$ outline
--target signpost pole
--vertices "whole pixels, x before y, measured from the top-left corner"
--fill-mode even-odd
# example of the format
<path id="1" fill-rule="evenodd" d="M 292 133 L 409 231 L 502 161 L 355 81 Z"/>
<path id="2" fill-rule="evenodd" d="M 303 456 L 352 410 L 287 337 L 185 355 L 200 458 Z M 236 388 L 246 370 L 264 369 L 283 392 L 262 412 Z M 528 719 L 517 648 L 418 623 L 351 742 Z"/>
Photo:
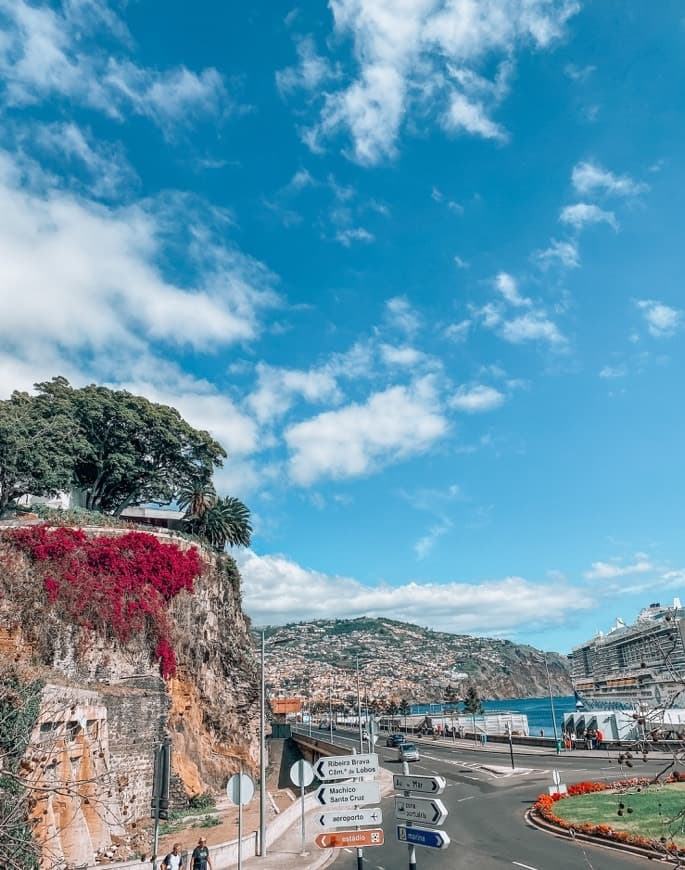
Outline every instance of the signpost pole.
<path id="1" fill-rule="evenodd" d="M 238 870 L 242 870 L 242 760 L 240 760 L 239 768 L 238 789 L 238 861 Z"/>
<path id="2" fill-rule="evenodd" d="M 364 754 L 363 734 L 362 730 L 361 711 L 360 675 L 359 670 L 359 658 L 357 655 L 356 662 L 357 697 L 357 704 L 359 728 L 359 749 L 360 753 Z M 357 848 L 357 870 L 363 870 L 363 848 Z M 354 749 L 352 753 L 356 754 Z"/>
<path id="3" fill-rule="evenodd" d="M 260 793 L 259 810 L 260 814 L 259 823 L 259 854 L 262 858 L 266 856 L 266 767 L 265 704 L 265 633 L 262 629 L 261 638 L 261 670 L 260 703 Z"/>
<path id="4" fill-rule="evenodd" d="M 333 724 L 332 701 L 332 684 L 329 684 L 329 720 L 330 738 L 330 742 L 333 743 Z"/>
<path id="5" fill-rule="evenodd" d="M 415 844 L 408 844 L 407 849 L 408 847 L 409 870 L 417 870 L 416 853 Z M 403 761 L 403 774 L 408 776 L 410 772 L 408 761 Z M 409 791 L 404 791 L 405 797 L 411 797 L 411 792 Z"/>
<path id="6" fill-rule="evenodd" d="M 306 856 L 305 841 L 305 785 L 304 760 L 300 758 L 299 765 L 300 788 L 301 806 L 301 856 Z"/>
<path id="7" fill-rule="evenodd" d="M 511 764 L 512 770 L 515 770 L 515 765 L 513 747 L 513 742 L 512 727 L 511 722 L 506 724 L 509 744 Z"/>

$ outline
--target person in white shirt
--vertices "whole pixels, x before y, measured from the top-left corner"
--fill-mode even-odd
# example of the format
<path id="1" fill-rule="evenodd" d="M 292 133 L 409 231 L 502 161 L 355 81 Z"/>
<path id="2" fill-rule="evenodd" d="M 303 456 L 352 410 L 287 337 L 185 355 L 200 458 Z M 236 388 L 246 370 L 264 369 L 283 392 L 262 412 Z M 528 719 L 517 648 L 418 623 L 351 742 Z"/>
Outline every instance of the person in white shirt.
<path id="1" fill-rule="evenodd" d="M 172 852 L 167 855 L 164 859 L 161 866 L 161 870 L 183 870 L 183 858 L 180 849 L 180 844 L 176 842 L 173 846 Z"/>

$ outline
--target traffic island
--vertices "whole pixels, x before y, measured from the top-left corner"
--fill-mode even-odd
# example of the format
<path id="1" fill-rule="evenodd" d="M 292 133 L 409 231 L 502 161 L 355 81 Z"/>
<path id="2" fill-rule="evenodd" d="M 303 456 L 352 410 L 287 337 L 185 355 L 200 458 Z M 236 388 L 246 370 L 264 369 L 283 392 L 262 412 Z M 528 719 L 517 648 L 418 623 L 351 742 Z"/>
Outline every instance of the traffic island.
<path id="1" fill-rule="evenodd" d="M 685 784 L 675 775 L 666 780 L 655 782 L 649 779 L 633 778 L 610 783 L 596 782 L 584 782 L 570 785 L 565 794 L 553 791 L 549 794 L 540 795 L 527 816 L 531 823 L 558 835 L 632 852 L 648 858 L 667 856 L 677 861 L 685 857 L 685 835 L 682 810 L 685 799 Z"/>

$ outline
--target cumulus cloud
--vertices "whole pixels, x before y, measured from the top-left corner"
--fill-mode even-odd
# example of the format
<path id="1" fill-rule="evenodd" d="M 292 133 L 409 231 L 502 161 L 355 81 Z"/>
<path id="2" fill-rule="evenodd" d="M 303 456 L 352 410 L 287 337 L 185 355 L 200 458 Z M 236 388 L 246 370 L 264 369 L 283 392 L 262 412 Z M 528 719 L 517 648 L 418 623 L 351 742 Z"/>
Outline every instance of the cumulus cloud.
<path id="1" fill-rule="evenodd" d="M 205 351 L 255 339 L 261 332 L 263 311 L 280 303 L 272 288 L 273 278 L 263 265 L 212 236 L 201 216 L 187 201 L 142 202 L 123 208 L 109 208 L 57 188 L 49 178 L 38 177 L 38 186 L 26 186 L 26 178 L 13 158 L 0 151 L 0 256 L 4 265 L 0 277 L 0 298 L 4 315 L 0 320 L 0 339 L 5 350 L 20 359 L 63 359 L 65 371 L 77 367 L 76 357 L 93 356 L 101 378 L 142 356 L 154 357 L 162 345 Z M 188 235 L 184 248 L 192 278 L 187 287 L 166 277 L 159 263 L 173 253 L 175 241 L 170 230 L 182 226 Z"/>
<path id="2" fill-rule="evenodd" d="M 299 397 L 310 403 L 330 402 L 337 403 L 342 397 L 333 370 L 325 367 L 319 369 L 297 370 L 273 367 L 260 362 L 257 366 L 258 384 L 257 389 L 248 397 L 247 404 L 261 423 L 265 423 L 285 414 L 290 408 L 295 400 Z"/>
<path id="3" fill-rule="evenodd" d="M 498 291 L 507 302 L 514 307 L 519 307 L 530 306 L 531 300 L 521 296 L 518 290 L 518 285 L 514 277 L 505 272 L 501 272 L 496 276 L 495 285 Z"/>
<path id="4" fill-rule="evenodd" d="M 374 394 L 363 404 L 352 403 L 337 410 L 325 412 L 313 418 L 293 425 L 286 429 L 284 438 L 291 453 L 289 468 L 292 481 L 307 487 L 322 478 L 339 479 L 364 475 L 379 467 L 397 462 L 406 457 L 426 452 L 447 430 L 447 422 L 441 411 L 433 377 L 427 376 L 407 386 L 395 386 Z"/>
<path id="5" fill-rule="evenodd" d="M 592 568 L 584 573 L 585 578 L 591 580 L 609 580 L 631 574 L 649 572 L 655 568 L 648 560 L 640 560 L 630 565 L 622 566 L 616 563 L 598 562 L 592 563 Z"/>
<path id="6" fill-rule="evenodd" d="M 580 162 L 573 167 L 572 174 L 572 182 L 575 189 L 581 196 L 592 195 L 600 193 L 628 197 L 637 195 L 648 190 L 650 186 L 635 181 L 627 175 L 619 176 L 592 162 Z"/>
<path id="7" fill-rule="evenodd" d="M 618 230 L 618 225 L 615 215 L 612 211 L 605 210 L 594 204 L 584 203 L 577 203 L 563 208 L 560 214 L 560 221 L 577 229 L 581 229 L 585 226 L 601 223 L 606 223 L 611 226 L 614 230 Z"/>
<path id="8" fill-rule="evenodd" d="M 566 340 L 554 322 L 541 312 L 532 312 L 508 321 L 503 321 L 500 328 L 500 334 L 507 341 L 514 344 L 520 344 L 525 342 L 542 340 L 553 346 L 559 347 L 565 344 Z"/>
<path id="9" fill-rule="evenodd" d="M 319 120 L 309 131 L 306 141 L 313 147 L 320 147 L 322 140 L 340 131 L 349 132 L 353 143 L 348 155 L 361 164 L 372 165 L 395 156 L 400 130 L 414 111 L 439 122 L 445 128 L 500 141 L 506 139 L 506 131 L 489 115 L 506 94 L 512 66 L 510 58 L 522 47 L 546 48 L 563 35 L 566 21 L 580 9 L 576 0 L 529 0 L 513 3 L 503 0 L 480 3 L 470 0 L 457 3 L 410 0 L 394 4 L 379 0 L 331 0 L 336 35 L 351 37 L 358 72 L 353 79 L 340 88 L 326 90 Z M 478 74 L 485 61 L 502 61 L 492 82 Z"/>
<path id="10" fill-rule="evenodd" d="M 368 243 L 374 241 L 374 235 L 362 227 L 353 227 L 340 230 L 336 233 L 335 237 L 344 247 L 349 247 L 355 242 L 363 242 Z"/>
<path id="11" fill-rule="evenodd" d="M 491 411 L 501 406 L 506 400 L 505 394 L 494 388 L 486 385 L 477 384 L 472 386 L 462 385 L 450 399 L 448 403 L 451 408 L 471 414 Z"/>
<path id="12" fill-rule="evenodd" d="M 422 352 L 411 346 L 402 346 L 400 347 L 382 343 L 379 348 L 382 360 L 388 365 L 393 366 L 406 366 L 411 367 L 416 365 L 424 360 L 425 356 Z"/>
<path id="13" fill-rule="evenodd" d="M 421 320 L 419 315 L 408 300 L 406 296 L 398 296 L 387 300 L 385 307 L 386 318 L 392 326 L 410 335 L 416 332 L 421 327 Z"/>
<path id="14" fill-rule="evenodd" d="M 683 320 L 683 312 L 656 300 L 638 300 L 637 305 L 641 311 L 646 322 L 650 334 L 655 337 L 667 337 L 673 335 L 681 325 Z"/>
<path id="15" fill-rule="evenodd" d="M 333 612 L 341 619 L 365 615 L 415 622 L 420 611 L 422 624 L 438 630 L 489 635 L 548 627 L 565 623 L 573 613 L 586 611 L 596 606 L 592 593 L 586 590 L 583 595 L 564 595 L 556 582 L 536 583 L 516 576 L 476 583 L 449 582 L 444 584 L 409 582 L 396 586 L 381 584 L 367 587 L 354 578 L 329 574 L 306 568 L 282 555 L 258 555 L 252 549 L 235 553 L 243 580 L 243 597 L 245 610 L 257 625 L 278 624 L 305 619 L 328 618 Z"/>
<path id="16" fill-rule="evenodd" d="M 0 20 L 4 26 L 3 37 L 0 41 L 0 72 L 5 84 L 3 98 L 6 103 L 16 106 L 60 98 L 87 106 L 119 119 L 129 112 L 146 116 L 165 128 L 206 113 L 214 113 L 226 103 L 226 94 L 220 74 L 212 67 L 196 73 L 183 66 L 165 70 L 154 70 L 136 65 L 124 55 L 129 41 L 125 26 L 106 3 L 64 2 L 58 7 L 30 4 L 24 0 L 0 0 Z M 105 51 L 93 37 L 103 32 L 115 42 Z"/>
<path id="17" fill-rule="evenodd" d="M 440 538 L 447 534 L 452 526 L 450 521 L 443 519 L 442 521 L 432 526 L 426 534 L 417 540 L 413 547 L 415 554 L 416 552 L 417 559 L 422 560 L 426 558 L 434 548 Z"/>
<path id="18" fill-rule="evenodd" d="M 317 53 L 313 37 L 309 35 L 297 39 L 296 48 L 298 60 L 296 65 L 275 72 L 276 86 L 283 97 L 301 89 L 309 93 L 315 91 L 325 83 L 334 79 L 340 75 L 329 62 L 328 60 Z"/>
<path id="19" fill-rule="evenodd" d="M 551 239 L 549 246 L 545 249 L 538 250 L 533 253 L 532 258 L 543 270 L 555 265 L 567 268 L 576 268 L 580 266 L 579 251 L 576 243 L 571 241 L 559 241 L 555 239 Z"/>

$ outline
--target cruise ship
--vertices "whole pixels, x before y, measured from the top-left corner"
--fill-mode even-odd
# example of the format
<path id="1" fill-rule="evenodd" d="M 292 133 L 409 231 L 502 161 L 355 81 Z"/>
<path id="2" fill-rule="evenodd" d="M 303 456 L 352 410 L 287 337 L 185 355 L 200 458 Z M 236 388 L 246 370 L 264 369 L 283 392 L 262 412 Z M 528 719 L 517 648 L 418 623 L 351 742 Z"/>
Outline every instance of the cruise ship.
<path id="1" fill-rule="evenodd" d="M 643 609 L 634 624 L 626 625 L 620 618 L 608 633 L 599 632 L 593 639 L 574 648 L 570 656 L 572 681 L 579 700 L 578 706 L 587 709 L 629 709 L 646 711 L 663 710 L 685 707 L 685 610 L 677 597 L 670 607 L 654 603 Z"/>

